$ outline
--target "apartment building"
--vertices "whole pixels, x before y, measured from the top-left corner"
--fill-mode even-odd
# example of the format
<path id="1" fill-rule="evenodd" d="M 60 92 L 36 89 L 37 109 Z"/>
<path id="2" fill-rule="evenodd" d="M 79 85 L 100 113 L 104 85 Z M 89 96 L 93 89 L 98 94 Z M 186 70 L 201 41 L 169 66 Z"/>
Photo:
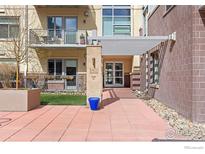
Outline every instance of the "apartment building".
<path id="1" fill-rule="evenodd" d="M 204 61 L 205 47 L 204 49 L 205 37 L 205 13 L 204 6 L 177 6 L 167 5 L 165 6 L 156 6 L 151 10 L 149 12 L 147 16 L 147 26 L 148 36 L 165 36 L 171 34 L 173 34 L 176 39 L 171 41 L 163 41 L 158 45 L 142 55 L 141 62 L 141 90 L 147 90 L 150 95 L 163 102 L 170 107 L 174 109 L 179 113 L 191 120 L 197 122 L 205 122 L 205 92 L 204 85 L 205 79 L 204 72 L 205 68 Z"/>
<path id="2" fill-rule="evenodd" d="M 204 71 L 204 6 L 145 6 L 123 5 L 105 5 L 101 6 L 89 5 L 69 5 L 65 6 L 53 5 L 38 5 L 34 6 L 0 6 L 0 63 L 15 63 L 14 57 L 8 57 L 4 48 L 5 44 L 12 47 L 12 39 L 22 32 L 21 29 L 25 29 L 26 33 L 24 34 L 23 41 L 24 48 L 27 52 L 27 61 L 21 64 L 20 70 L 24 76 L 28 78 L 35 76 L 42 76 L 40 84 L 45 90 L 54 91 L 75 91 L 86 92 L 86 96 L 96 96 L 101 97 L 103 88 L 122 87 L 129 87 L 134 90 L 139 88 L 148 91 L 149 94 L 165 103 L 189 119 L 199 122 L 205 122 Z M 28 81 L 28 85 L 37 86 Z"/>
<path id="3" fill-rule="evenodd" d="M 135 88 L 140 86 L 138 78 L 135 83 L 130 81 L 130 79 L 134 81 L 133 73 L 138 71 L 139 76 L 139 55 L 136 51 L 135 43 L 136 37 L 140 36 L 140 30 L 142 26 L 142 6 L 122 5 L 105 5 L 101 6 L 85 5 L 70 5 L 60 6 L 39 5 L 35 6 L 0 6 L 0 62 L 3 63 L 15 63 L 14 58 L 6 55 L 6 49 L 2 46 L 6 45 L 11 46 L 12 39 L 20 33 L 22 33 L 21 29 L 25 30 L 23 41 L 23 47 L 27 52 L 27 61 L 21 64 L 20 71 L 27 77 L 38 75 L 47 76 L 42 79 L 41 86 L 47 90 L 57 90 L 61 91 L 66 90 L 87 92 L 87 96 L 101 96 L 102 87 L 130 87 Z M 155 44 L 160 40 L 156 39 Z M 132 41 L 132 45 L 128 44 Z"/>

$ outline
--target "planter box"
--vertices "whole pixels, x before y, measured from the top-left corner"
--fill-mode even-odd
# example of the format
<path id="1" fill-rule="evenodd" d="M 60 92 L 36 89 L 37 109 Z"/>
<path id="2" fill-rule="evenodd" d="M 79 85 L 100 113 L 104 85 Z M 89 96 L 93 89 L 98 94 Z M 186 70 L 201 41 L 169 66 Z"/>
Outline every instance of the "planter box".
<path id="1" fill-rule="evenodd" d="M 17 90 L 15 89 L 1 89 L 0 92 L 0 111 L 10 111 L 8 112 L 14 111 L 18 112 L 19 111 L 28 111 L 34 108 L 35 108 L 40 105 L 40 94 L 41 90 L 36 88 L 36 89 Z"/>
<path id="2" fill-rule="evenodd" d="M 64 90 L 65 88 L 65 84 L 63 80 L 51 80 L 47 82 L 48 88 L 48 90 L 54 90 L 52 91 L 59 90 Z"/>

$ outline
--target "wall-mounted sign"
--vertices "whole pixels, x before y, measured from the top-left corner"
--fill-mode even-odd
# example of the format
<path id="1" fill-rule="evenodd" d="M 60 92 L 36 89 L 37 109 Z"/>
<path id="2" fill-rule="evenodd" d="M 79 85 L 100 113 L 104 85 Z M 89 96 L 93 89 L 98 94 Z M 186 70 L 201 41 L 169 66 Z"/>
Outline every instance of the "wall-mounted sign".
<path id="1" fill-rule="evenodd" d="M 100 71 L 96 68 L 90 68 L 90 74 L 98 74 L 99 72 Z"/>

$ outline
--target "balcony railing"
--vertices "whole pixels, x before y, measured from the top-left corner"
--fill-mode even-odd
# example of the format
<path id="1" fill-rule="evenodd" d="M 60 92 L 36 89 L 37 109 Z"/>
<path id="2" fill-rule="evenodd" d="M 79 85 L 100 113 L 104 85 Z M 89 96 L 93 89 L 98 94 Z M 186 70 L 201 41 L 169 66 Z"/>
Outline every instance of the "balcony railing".
<path id="1" fill-rule="evenodd" d="M 87 40 L 88 36 L 87 30 L 70 31 L 64 30 L 58 30 L 48 29 L 44 30 L 40 29 L 33 29 L 29 31 L 29 44 L 32 45 L 41 45 L 56 44 L 60 44 L 64 45 L 69 44 L 78 44 L 83 45 L 87 44 Z"/>

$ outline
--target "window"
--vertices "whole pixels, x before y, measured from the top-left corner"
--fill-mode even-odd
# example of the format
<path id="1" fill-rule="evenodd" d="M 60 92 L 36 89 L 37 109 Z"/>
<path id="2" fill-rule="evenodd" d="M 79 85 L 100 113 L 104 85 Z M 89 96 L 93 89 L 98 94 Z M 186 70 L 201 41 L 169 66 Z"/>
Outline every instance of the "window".
<path id="1" fill-rule="evenodd" d="M 55 61 L 53 60 L 49 60 L 48 63 L 48 71 L 49 75 L 54 75 L 54 71 L 55 63 L 54 65 Z"/>
<path id="2" fill-rule="evenodd" d="M 131 13 L 130 6 L 128 5 L 124 6 L 114 5 L 113 6 L 109 5 L 110 6 L 105 5 L 104 4 L 102 13 L 103 15 L 103 20 L 102 18 L 103 26 L 103 36 L 123 35 L 131 35 Z"/>
<path id="3" fill-rule="evenodd" d="M 66 17 L 58 16 L 48 16 L 48 33 L 49 39 L 58 38 L 62 38 L 64 35 L 65 43 L 76 43 L 77 38 L 75 37 L 77 36 L 76 33 L 78 29 L 77 24 L 77 17 L 73 17 L 64 16 Z"/>
<path id="4" fill-rule="evenodd" d="M 51 59 L 49 60 L 48 61 L 48 74 L 51 75 L 62 75 L 62 60 L 60 59 Z"/>
<path id="5" fill-rule="evenodd" d="M 56 75 L 62 75 L 62 60 L 56 60 Z"/>
<path id="6" fill-rule="evenodd" d="M 62 17 L 54 17 L 50 16 L 52 17 L 48 17 L 48 24 L 49 36 L 51 37 L 58 36 L 56 37 L 60 38 L 62 37 L 62 33 L 63 21 Z"/>
<path id="7" fill-rule="evenodd" d="M 0 17 L 0 38 L 6 39 L 11 38 L 16 38 L 18 36 L 19 32 L 19 24 L 18 20 L 19 21 L 18 17 Z"/>
<path id="8" fill-rule="evenodd" d="M 153 53 L 150 55 L 150 83 L 157 84 L 159 83 L 159 52 L 157 51 Z"/>

